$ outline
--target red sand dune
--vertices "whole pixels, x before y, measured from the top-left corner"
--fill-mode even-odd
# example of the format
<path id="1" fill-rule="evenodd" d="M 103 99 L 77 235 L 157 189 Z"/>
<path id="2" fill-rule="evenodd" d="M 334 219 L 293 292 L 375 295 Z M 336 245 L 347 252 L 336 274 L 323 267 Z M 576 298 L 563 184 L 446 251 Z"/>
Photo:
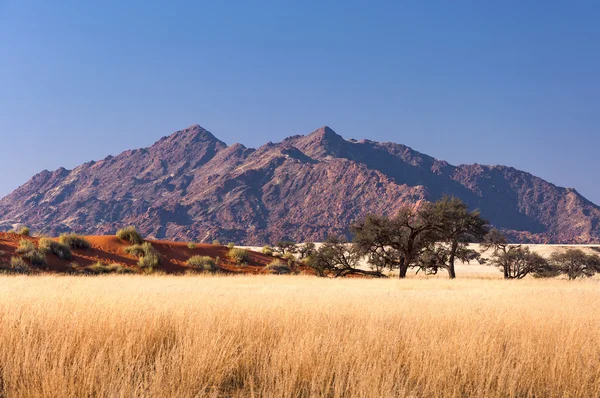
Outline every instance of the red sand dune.
<path id="1" fill-rule="evenodd" d="M 224 271 L 229 273 L 252 274 L 265 273 L 264 266 L 273 261 L 274 257 L 251 251 L 250 256 L 251 260 L 247 266 L 240 267 L 231 261 L 227 256 L 229 250 L 226 246 L 205 244 L 196 244 L 196 248 L 190 249 L 187 243 L 155 240 L 146 240 L 151 243 L 160 256 L 160 265 L 155 270 L 171 273 L 183 273 L 191 269 L 184 264 L 190 257 L 195 255 L 215 257 L 220 257 L 219 267 Z M 88 250 L 72 250 L 73 258 L 69 260 L 62 260 L 51 253 L 47 254 L 48 271 L 60 272 L 69 268 L 70 264 L 76 263 L 83 267 L 101 262 L 107 265 L 118 264 L 142 271 L 137 265 L 138 259 L 124 251 L 130 244 L 113 236 L 86 236 L 92 247 Z M 17 256 L 16 250 L 21 239 L 26 239 L 38 244 L 40 237 L 27 237 L 13 233 L 0 233 L 0 262 L 8 262 L 12 256 Z M 299 267 L 304 271 L 304 267 Z"/>

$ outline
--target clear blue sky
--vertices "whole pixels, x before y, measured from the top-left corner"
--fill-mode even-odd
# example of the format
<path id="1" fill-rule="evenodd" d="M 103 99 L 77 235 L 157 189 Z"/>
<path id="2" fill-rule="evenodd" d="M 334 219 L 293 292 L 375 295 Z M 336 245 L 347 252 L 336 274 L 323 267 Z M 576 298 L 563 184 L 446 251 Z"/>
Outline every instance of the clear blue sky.
<path id="1" fill-rule="evenodd" d="M 150 144 L 170 132 L 198 123 L 229 144 L 239 142 L 252 147 L 328 125 L 347 138 L 365 138 L 402 143 L 452 163 L 507 164 L 534 173 L 558 185 L 573 187 L 590 199 L 600 204 L 598 169 L 600 136 L 600 1 L 584 1 L 324 1 L 57 1 L 0 0 L 0 196 L 6 194 L 43 169 L 71 168 L 83 162 Z"/>

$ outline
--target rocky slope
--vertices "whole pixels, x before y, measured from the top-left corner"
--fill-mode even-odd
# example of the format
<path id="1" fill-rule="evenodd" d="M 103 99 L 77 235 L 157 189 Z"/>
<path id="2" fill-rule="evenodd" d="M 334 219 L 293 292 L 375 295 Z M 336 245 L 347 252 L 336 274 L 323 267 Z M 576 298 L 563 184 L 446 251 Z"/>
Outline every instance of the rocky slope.
<path id="1" fill-rule="evenodd" d="M 197 125 L 163 138 L 149 148 L 133 150 L 100 161 L 86 163 L 72 170 L 44 171 L 0 201 L 0 229 L 9 229 L 20 222 L 49 235 L 69 231 L 87 234 L 110 234 L 123 225 L 133 224 L 153 238 L 207 242 L 217 239 L 247 244 L 263 244 L 285 238 L 301 241 L 323 239 L 328 233 L 344 233 L 349 223 L 365 213 L 393 214 L 400 206 L 438 198 L 446 193 L 460 197 L 473 208 L 478 208 L 496 226 L 504 229 L 517 241 L 555 243 L 600 242 L 600 208 L 571 189 L 561 188 L 525 172 L 503 166 L 466 165 L 454 166 L 395 143 L 346 140 L 326 126 L 308 135 L 290 137 L 279 143 L 268 143 L 255 150 L 239 144 L 228 146 Z"/>

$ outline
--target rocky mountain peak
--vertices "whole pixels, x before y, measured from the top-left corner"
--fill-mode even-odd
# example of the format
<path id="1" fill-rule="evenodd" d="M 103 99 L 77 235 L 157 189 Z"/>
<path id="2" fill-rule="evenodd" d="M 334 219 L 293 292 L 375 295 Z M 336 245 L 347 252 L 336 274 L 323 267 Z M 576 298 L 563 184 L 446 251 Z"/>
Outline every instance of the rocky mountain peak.
<path id="1" fill-rule="evenodd" d="M 226 146 L 223 142 L 218 139 L 210 132 L 199 125 L 195 124 L 185 129 L 176 132 L 168 136 L 164 137 L 154 145 L 167 143 L 186 144 L 202 142 L 211 143 L 218 143 Z"/>
<path id="2" fill-rule="evenodd" d="M 299 136 L 293 140 L 293 145 L 310 157 L 317 158 L 323 158 L 328 156 L 341 157 L 347 157 L 349 152 L 349 148 L 352 144 L 344 139 L 341 135 L 337 134 L 334 130 L 327 126 L 324 126 L 305 136 Z"/>
<path id="3" fill-rule="evenodd" d="M 328 126 L 322 126 L 311 133 L 307 136 L 310 137 L 316 140 L 343 140 L 343 137 L 335 132 L 335 131 Z"/>
<path id="4" fill-rule="evenodd" d="M 255 150 L 236 144 L 228 146 L 199 125 L 194 125 L 163 138 L 149 148 L 126 151 L 97 162 L 89 162 L 70 171 L 61 168 L 53 172 L 44 171 L 0 201 L 0 231 L 20 222 L 41 233 L 54 235 L 70 231 L 87 234 L 111 234 L 125 225 L 135 225 L 148 237 L 209 242 L 214 239 L 260 245 L 287 238 L 299 241 L 321 241 L 329 234 L 347 234 L 349 224 L 366 213 L 393 215 L 402 206 L 415 204 L 449 194 L 461 198 L 472 208 L 480 209 L 484 217 L 519 241 L 562 243 L 600 242 L 600 208 L 587 200 L 573 189 L 561 188 L 525 172 L 510 167 L 474 165 L 454 166 L 396 143 L 380 143 L 368 140 L 348 141 L 325 125 L 309 134 L 290 137 L 277 144 L 266 144 Z"/>

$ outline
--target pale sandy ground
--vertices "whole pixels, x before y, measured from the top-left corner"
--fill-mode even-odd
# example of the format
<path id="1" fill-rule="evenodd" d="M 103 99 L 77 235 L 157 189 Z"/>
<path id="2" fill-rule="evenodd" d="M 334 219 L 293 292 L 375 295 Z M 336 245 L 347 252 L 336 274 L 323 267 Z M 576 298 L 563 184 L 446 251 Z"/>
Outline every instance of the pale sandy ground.
<path id="1" fill-rule="evenodd" d="M 589 254 L 596 254 L 600 255 L 600 245 L 559 245 L 537 244 L 523 244 L 524 247 L 528 247 L 533 251 L 547 258 L 553 253 L 565 251 L 570 248 L 582 249 Z M 488 265 L 480 264 L 476 261 L 474 261 L 469 264 L 460 262 L 456 263 L 456 271 L 458 276 L 463 275 L 477 276 L 477 275 L 493 277 L 502 277 L 502 275 L 498 268 Z M 482 253 L 482 257 L 487 258 L 491 255 L 491 251 L 483 252 L 480 244 L 471 244 L 468 246 L 472 249 Z M 249 246 L 244 246 L 244 248 L 255 251 L 261 251 L 263 247 Z M 363 267 L 368 268 L 368 264 L 364 260 Z M 445 272 L 441 270 L 440 275 L 442 276 L 446 276 Z M 320 243 L 316 243 L 317 247 L 321 244 Z"/>

